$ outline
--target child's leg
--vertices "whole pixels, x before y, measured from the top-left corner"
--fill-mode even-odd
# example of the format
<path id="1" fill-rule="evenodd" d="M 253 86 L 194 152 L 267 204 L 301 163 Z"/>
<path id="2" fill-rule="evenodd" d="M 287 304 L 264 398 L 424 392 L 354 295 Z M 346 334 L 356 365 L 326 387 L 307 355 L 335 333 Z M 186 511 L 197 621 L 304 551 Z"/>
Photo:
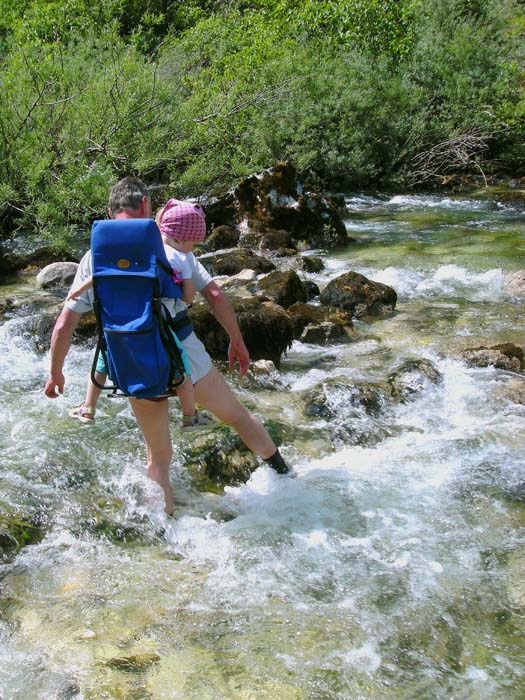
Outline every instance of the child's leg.
<path id="1" fill-rule="evenodd" d="M 102 390 L 93 383 L 90 378 L 88 382 L 85 398 L 83 403 L 84 407 L 89 407 L 95 409 Z M 95 376 L 96 381 L 101 385 L 104 385 L 106 381 L 107 375 L 104 373 L 96 371 Z"/>
<path id="2" fill-rule="evenodd" d="M 183 383 L 175 390 L 180 401 L 182 410 L 184 416 L 193 416 L 195 413 L 195 406 L 193 388 L 191 377 L 187 376 Z"/>

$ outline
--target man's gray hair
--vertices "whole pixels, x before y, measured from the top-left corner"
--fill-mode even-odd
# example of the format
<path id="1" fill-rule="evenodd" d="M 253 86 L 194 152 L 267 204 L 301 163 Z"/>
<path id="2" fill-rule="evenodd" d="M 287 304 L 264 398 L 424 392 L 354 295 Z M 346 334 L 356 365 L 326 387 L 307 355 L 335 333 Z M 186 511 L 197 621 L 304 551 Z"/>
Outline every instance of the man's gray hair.
<path id="1" fill-rule="evenodd" d="M 147 187 L 140 179 L 132 176 L 127 176 L 119 181 L 110 189 L 109 200 L 109 208 L 114 215 L 127 209 L 134 211 L 138 210 L 142 201 L 143 197 L 151 198 Z"/>

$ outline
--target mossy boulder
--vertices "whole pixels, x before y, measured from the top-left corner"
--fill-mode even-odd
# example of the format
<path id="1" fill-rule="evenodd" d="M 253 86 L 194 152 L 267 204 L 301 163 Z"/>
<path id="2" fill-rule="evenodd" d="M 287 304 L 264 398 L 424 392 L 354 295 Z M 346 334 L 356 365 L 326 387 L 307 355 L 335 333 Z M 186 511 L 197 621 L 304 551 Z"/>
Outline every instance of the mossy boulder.
<path id="1" fill-rule="evenodd" d="M 314 326 L 329 322 L 342 329 L 345 335 L 352 333 L 353 325 L 351 314 L 343 310 L 321 306 L 314 305 L 302 302 L 296 302 L 287 309 L 292 321 L 295 339 L 300 338 L 303 332 L 308 325 Z"/>
<path id="2" fill-rule="evenodd" d="M 19 550 L 28 545 L 36 544 L 42 540 L 46 533 L 45 523 L 42 518 L 37 517 L 33 518 L 26 518 L 13 514 L 4 514 L 0 516 L 0 560 L 5 560 L 13 557 Z"/>
<path id="3" fill-rule="evenodd" d="M 318 273 L 322 271 L 325 267 L 322 258 L 316 256 L 312 256 L 308 255 L 301 258 L 302 267 L 305 272 L 312 273 Z"/>
<path id="4" fill-rule="evenodd" d="M 247 248 L 242 248 L 226 253 L 219 253 L 218 255 L 202 257 L 199 260 L 210 273 L 214 275 L 235 275 L 245 269 L 251 269 L 257 272 L 258 274 L 271 272 L 276 269 L 275 264 L 266 258 L 259 255 Z"/>
<path id="5" fill-rule="evenodd" d="M 190 444 L 182 449 L 185 466 L 191 476 L 193 485 L 201 491 L 219 491 L 227 485 L 235 485 L 246 482 L 258 465 L 257 457 L 244 445 L 238 435 L 232 430 L 226 426 L 221 426 L 211 431 L 202 431 L 195 435 Z"/>
<path id="6" fill-rule="evenodd" d="M 277 304 L 254 297 L 250 299 L 237 299 L 233 297 L 232 302 L 242 334 L 252 359 L 270 359 L 278 366 L 282 355 L 290 346 L 293 340 L 293 330 L 290 318 L 286 312 Z M 204 303 L 197 303 L 190 310 L 190 316 L 193 322 L 196 334 L 202 340 L 211 356 L 218 358 L 226 358 L 229 344 L 228 335 L 212 314 L 210 307 Z"/>
<path id="7" fill-rule="evenodd" d="M 272 240 L 274 231 L 284 231 L 291 235 L 293 245 L 276 245 L 281 249 L 289 249 L 301 245 L 310 248 L 327 248 L 347 243 L 348 237 L 336 204 L 329 197 L 314 191 L 299 177 L 295 168 L 289 163 L 281 163 L 276 166 L 245 178 L 232 190 L 215 200 L 203 203 L 208 221 L 212 226 L 226 225 L 239 227 L 243 236 L 249 236 L 250 245 L 261 245 L 261 239 L 271 236 L 262 241 L 262 245 L 275 249 L 276 242 Z"/>
<path id="8" fill-rule="evenodd" d="M 210 235 L 206 239 L 205 243 L 206 247 L 209 251 L 216 251 L 221 249 L 232 248 L 236 247 L 239 243 L 240 234 L 238 229 L 232 226 L 222 225 L 213 229 Z"/>
<path id="9" fill-rule="evenodd" d="M 258 281 L 258 287 L 270 298 L 276 303 L 285 308 L 287 308 L 297 302 L 306 302 L 308 297 L 307 288 L 294 270 L 287 271 L 274 271 Z"/>
<path id="10" fill-rule="evenodd" d="M 355 316 L 359 318 L 366 315 L 379 316 L 392 313 L 396 306 L 397 296 L 395 290 L 387 285 L 369 280 L 362 274 L 351 271 L 331 281 L 321 292 L 321 304 L 338 307 L 350 312 Z"/>

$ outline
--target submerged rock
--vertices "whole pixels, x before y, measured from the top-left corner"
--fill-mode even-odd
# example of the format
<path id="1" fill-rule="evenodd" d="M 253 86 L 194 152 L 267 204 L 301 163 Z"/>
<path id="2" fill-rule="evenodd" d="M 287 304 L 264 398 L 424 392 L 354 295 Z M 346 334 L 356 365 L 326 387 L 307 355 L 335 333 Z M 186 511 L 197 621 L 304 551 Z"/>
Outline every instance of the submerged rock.
<path id="1" fill-rule="evenodd" d="M 305 403 L 305 414 L 312 418 L 325 418 L 330 419 L 338 416 L 343 405 L 362 409 L 368 415 L 377 417 L 384 411 L 390 398 L 388 386 L 363 383 L 354 383 L 347 379 L 335 378 L 322 383 L 305 393 L 304 397 Z"/>
<path id="2" fill-rule="evenodd" d="M 133 672 L 142 671 L 148 668 L 153 664 L 159 662 L 161 658 L 159 654 L 155 652 L 139 652 L 127 655 L 115 656 L 106 660 L 104 663 L 107 667 Z"/>
<path id="3" fill-rule="evenodd" d="M 504 343 L 488 347 L 484 346 L 466 349 L 462 352 L 462 356 L 467 363 L 473 367 L 484 367 L 493 366 L 499 369 L 518 372 L 522 370 L 524 366 L 524 354 L 522 348 L 511 343 Z"/>
<path id="4" fill-rule="evenodd" d="M 0 560 L 5 560 L 14 556 L 19 550 L 28 545 L 36 544 L 44 538 L 46 529 L 44 521 L 38 517 L 27 519 L 14 515 L 4 514 L 0 516 Z"/>
<path id="5" fill-rule="evenodd" d="M 525 296 L 525 270 L 521 270 L 513 273 L 509 275 L 505 278 L 504 285 L 505 291 L 512 295 L 519 296 Z"/>
<path id="6" fill-rule="evenodd" d="M 430 385 L 439 385 L 443 380 L 443 376 L 428 359 L 415 359 L 406 361 L 392 372 L 388 378 L 393 398 L 402 402 L 406 402 L 415 398 L 426 388 Z"/>
<path id="7" fill-rule="evenodd" d="M 381 283 L 371 281 L 363 275 L 355 272 L 348 272 L 330 282 L 321 293 L 321 304 L 338 307 L 350 312 L 358 318 L 367 315 L 379 316 L 392 312 L 395 308 L 397 300 L 397 295 L 394 289 Z"/>
<path id="8" fill-rule="evenodd" d="M 331 323 L 330 337 L 338 340 L 347 339 L 353 334 L 353 324 L 351 314 L 342 310 L 323 306 L 318 306 L 301 302 L 296 302 L 287 309 L 292 321 L 294 334 L 295 339 L 302 338 L 303 333 L 307 327 L 321 327 L 327 323 Z M 329 341 L 325 331 L 322 342 Z M 304 342 L 314 342 L 309 339 Z"/>
<path id="9" fill-rule="evenodd" d="M 512 383 L 500 391 L 498 395 L 511 401 L 517 404 L 525 405 L 525 382 L 521 380 Z"/>

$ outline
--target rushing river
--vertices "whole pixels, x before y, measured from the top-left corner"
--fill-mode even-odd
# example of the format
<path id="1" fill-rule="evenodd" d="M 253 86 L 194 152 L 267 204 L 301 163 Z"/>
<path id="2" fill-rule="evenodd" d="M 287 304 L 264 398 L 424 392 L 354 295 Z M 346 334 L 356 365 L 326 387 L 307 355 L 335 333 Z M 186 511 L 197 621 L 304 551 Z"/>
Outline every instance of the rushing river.
<path id="1" fill-rule="evenodd" d="M 67 396 L 52 403 L 43 396 L 48 357 L 35 353 L 24 316 L 13 315 L 0 326 L 0 480 L 0 510 L 47 522 L 46 535 L 0 566 L 0 699 L 18 700 L 522 700 L 525 695 L 525 407 L 508 399 L 506 391 L 524 383 L 525 377 L 493 368 L 471 369 L 458 357 L 462 348 L 507 341 L 525 343 L 524 304 L 504 293 L 504 275 L 525 267 L 525 210 L 490 198 L 426 196 L 347 197 L 349 234 L 356 240 L 345 250 L 324 255 L 325 270 L 309 277 L 321 285 L 350 269 L 396 288 L 399 302 L 394 317 L 357 322 L 354 342 L 324 348 L 295 343 L 276 374 L 265 384 L 231 378 L 245 400 L 261 417 L 283 425 L 283 451 L 298 473 L 295 479 L 280 477 L 261 465 L 246 484 L 217 493 L 198 493 L 176 454 L 173 469 L 177 517 L 169 523 L 161 513 L 159 495 L 144 476 L 142 442 L 126 402 L 102 400 L 96 425 L 83 426 L 67 418 L 67 408 L 82 399 L 91 351 L 74 347 L 67 362 Z M 396 367 L 409 358 L 427 358 L 442 375 L 441 383 L 424 385 L 412 401 L 389 405 L 376 415 L 350 404 L 342 382 L 381 384 Z M 305 415 L 305 395 L 325 383 L 332 417 Z M 179 409 L 173 404 L 174 444 L 193 439 L 178 432 Z"/>

